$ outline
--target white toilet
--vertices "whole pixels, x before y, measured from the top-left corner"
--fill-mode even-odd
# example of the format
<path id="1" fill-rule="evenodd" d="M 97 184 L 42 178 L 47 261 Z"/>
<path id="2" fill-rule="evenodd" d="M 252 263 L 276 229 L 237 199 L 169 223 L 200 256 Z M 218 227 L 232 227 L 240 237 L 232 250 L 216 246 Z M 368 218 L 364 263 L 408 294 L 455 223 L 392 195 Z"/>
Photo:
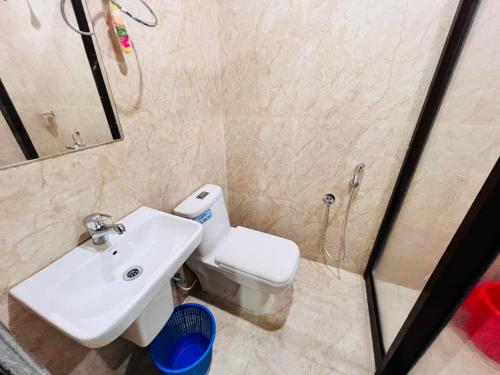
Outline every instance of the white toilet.
<path id="1" fill-rule="evenodd" d="M 276 294 L 282 292 L 292 284 L 298 266 L 299 256 L 299 250 L 296 244 L 290 240 L 242 227 L 231 227 L 222 191 L 219 186 L 207 184 L 195 192 L 174 209 L 174 214 L 198 221 L 203 225 L 203 237 L 200 245 L 186 262 L 198 278 L 204 291 L 210 294 L 218 296 L 253 312 L 258 312 L 272 294 Z"/>

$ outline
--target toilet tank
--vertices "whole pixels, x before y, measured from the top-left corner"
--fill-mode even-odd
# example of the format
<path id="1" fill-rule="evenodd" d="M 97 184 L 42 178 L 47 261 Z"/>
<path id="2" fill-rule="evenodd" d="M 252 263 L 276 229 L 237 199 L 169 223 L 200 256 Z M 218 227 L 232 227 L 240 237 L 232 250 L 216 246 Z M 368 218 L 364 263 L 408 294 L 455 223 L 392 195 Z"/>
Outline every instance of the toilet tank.
<path id="1" fill-rule="evenodd" d="M 174 209 L 174 214 L 200 222 L 203 226 L 202 240 L 197 250 L 199 256 L 204 257 L 209 255 L 214 249 L 215 245 L 230 229 L 230 224 L 228 214 L 221 187 L 215 185 L 207 184 L 202 187 L 193 193 Z"/>

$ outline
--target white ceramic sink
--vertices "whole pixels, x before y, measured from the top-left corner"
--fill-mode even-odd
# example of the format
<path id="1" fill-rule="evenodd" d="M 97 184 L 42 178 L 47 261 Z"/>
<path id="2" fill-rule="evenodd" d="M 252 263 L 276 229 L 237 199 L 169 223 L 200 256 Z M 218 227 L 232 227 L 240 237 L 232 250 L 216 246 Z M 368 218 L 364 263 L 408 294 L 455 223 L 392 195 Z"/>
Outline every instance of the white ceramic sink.
<path id="1" fill-rule="evenodd" d="M 102 347 L 122 335 L 143 346 L 147 345 L 163 326 L 170 315 L 173 308 L 170 280 L 174 274 L 200 243 L 202 236 L 202 224 L 145 207 L 141 207 L 126 217 L 116 221 L 125 224 L 126 232 L 122 235 L 111 235 L 109 244 L 94 245 L 90 240 L 74 249 L 64 256 L 10 290 L 11 295 L 20 301 L 44 319 L 66 334 L 87 347 Z M 123 276 L 129 268 L 138 266 L 142 268 L 142 273 L 132 280 L 126 281 Z"/>

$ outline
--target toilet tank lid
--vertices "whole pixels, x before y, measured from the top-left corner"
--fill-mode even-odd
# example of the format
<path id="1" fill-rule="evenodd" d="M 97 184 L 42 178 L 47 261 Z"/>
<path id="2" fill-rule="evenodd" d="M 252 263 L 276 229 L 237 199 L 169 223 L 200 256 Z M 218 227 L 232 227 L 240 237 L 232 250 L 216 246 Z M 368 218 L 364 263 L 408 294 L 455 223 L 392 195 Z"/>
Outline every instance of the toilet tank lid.
<path id="1" fill-rule="evenodd" d="M 222 190 L 219 186 L 210 184 L 206 184 L 194 192 L 174 209 L 174 213 L 177 215 L 188 218 L 193 218 L 201 214 L 210 208 L 221 196 Z"/>

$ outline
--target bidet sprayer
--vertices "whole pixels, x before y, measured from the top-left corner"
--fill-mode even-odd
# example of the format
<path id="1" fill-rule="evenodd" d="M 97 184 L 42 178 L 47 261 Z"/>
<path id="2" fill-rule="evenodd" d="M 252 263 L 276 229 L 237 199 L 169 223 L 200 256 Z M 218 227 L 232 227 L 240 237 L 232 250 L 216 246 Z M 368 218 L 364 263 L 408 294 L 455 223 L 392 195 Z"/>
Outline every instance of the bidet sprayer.
<path id="1" fill-rule="evenodd" d="M 356 188 L 360 185 L 363 178 L 364 173 L 365 165 L 364 163 L 360 163 L 356 165 L 354 172 L 353 178 L 352 178 L 350 183 L 351 187 Z"/>

